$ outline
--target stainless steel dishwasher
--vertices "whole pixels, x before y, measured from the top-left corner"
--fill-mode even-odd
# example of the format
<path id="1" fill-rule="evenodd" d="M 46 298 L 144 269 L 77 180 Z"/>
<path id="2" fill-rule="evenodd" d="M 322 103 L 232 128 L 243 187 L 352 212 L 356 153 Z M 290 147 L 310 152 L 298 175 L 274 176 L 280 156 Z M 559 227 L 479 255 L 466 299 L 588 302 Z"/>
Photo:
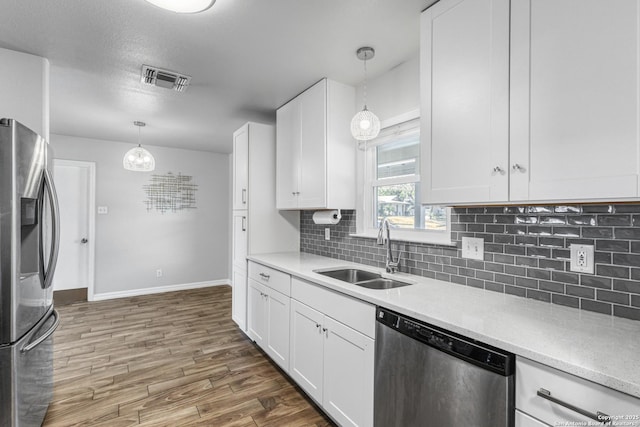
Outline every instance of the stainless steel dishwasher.
<path id="1" fill-rule="evenodd" d="M 375 427 L 513 427 L 515 414 L 514 404 L 515 398 L 514 377 L 515 355 L 404 316 L 383 308 L 377 308 L 374 408 Z"/>

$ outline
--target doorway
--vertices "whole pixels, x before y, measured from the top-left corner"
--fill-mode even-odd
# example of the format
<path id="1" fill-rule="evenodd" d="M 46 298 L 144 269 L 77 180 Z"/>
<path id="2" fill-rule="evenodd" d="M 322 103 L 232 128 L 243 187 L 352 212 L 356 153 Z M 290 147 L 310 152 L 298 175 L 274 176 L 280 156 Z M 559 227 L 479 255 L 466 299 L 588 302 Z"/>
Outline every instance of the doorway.
<path id="1" fill-rule="evenodd" d="M 53 277 L 54 300 L 60 304 L 68 303 L 83 299 L 84 294 L 87 300 L 92 301 L 94 296 L 95 242 L 95 163 L 82 161 L 54 159 L 54 177 L 60 209 L 60 248 L 57 266 Z"/>

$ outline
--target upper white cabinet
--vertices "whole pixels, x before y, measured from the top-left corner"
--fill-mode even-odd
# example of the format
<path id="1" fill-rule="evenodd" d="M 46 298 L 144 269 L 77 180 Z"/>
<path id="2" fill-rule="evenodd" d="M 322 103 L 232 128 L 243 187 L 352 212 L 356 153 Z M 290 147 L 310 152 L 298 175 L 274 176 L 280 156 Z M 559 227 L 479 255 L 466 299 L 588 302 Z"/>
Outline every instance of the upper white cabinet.
<path id="1" fill-rule="evenodd" d="M 507 200 L 508 194 L 507 178 L 504 174 L 508 166 L 509 62 L 509 0 L 442 0 L 422 13 L 421 50 L 421 119 L 423 200 L 433 204 L 455 202 L 482 202 Z"/>
<path id="2" fill-rule="evenodd" d="M 311 209 L 334 208 L 350 209 L 355 207 L 355 166 L 356 144 L 350 133 L 350 121 L 354 113 L 355 92 L 353 87 L 341 84 L 331 80 L 323 79 L 277 110 L 277 189 L 276 196 L 278 209 Z"/>
<path id="3" fill-rule="evenodd" d="M 638 0 L 622 0 L 611 3 L 588 0 L 443 0 L 423 13 L 421 40 L 421 77 L 423 171 L 423 198 L 427 203 L 457 204 L 461 203 L 631 200 L 639 197 L 640 116 L 638 18 L 640 7 Z"/>
<path id="4" fill-rule="evenodd" d="M 247 124 L 234 133 L 233 138 L 233 181 L 232 185 L 233 191 L 233 210 L 247 210 L 249 175 L 249 127 Z"/>
<path id="5" fill-rule="evenodd" d="M 638 41 L 640 2 L 636 0 L 618 0 L 611 2 L 592 0 L 512 0 L 511 105 L 511 200 L 560 200 L 621 199 L 638 198 L 640 122 L 639 62 L 640 52 Z"/>
<path id="6" fill-rule="evenodd" d="M 48 59 L 20 52 L 0 48 L 0 81 L 10 83 L 3 86 L 0 98 L 0 118 L 13 118 L 28 127 L 48 141 L 50 140 L 49 129 L 50 116 L 49 109 L 49 102 L 50 98 L 49 81 L 50 68 Z"/>
<path id="7" fill-rule="evenodd" d="M 247 123 L 233 134 L 232 179 L 232 196 L 233 202 L 232 223 L 232 262 L 233 270 L 232 317 L 243 331 L 247 331 L 247 300 L 249 296 L 247 278 L 247 256 L 251 254 L 284 251 L 297 251 L 299 247 L 299 216 L 292 212 L 277 211 L 275 204 L 276 180 L 275 126 L 253 123 Z"/>

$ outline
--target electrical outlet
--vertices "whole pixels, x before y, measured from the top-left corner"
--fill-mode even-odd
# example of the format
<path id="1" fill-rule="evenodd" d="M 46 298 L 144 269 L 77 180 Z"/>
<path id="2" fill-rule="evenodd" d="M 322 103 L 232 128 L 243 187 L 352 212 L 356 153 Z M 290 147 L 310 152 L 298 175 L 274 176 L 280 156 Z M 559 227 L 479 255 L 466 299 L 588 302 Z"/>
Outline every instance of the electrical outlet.
<path id="1" fill-rule="evenodd" d="M 325 228 L 324 231 L 324 239 L 327 241 L 331 240 L 330 239 L 330 228 Z"/>
<path id="2" fill-rule="evenodd" d="M 594 245 L 588 245 L 570 244 L 570 271 L 593 274 L 594 272 Z"/>
<path id="3" fill-rule="evenodd" d="M 106 206 L 98 206 L 97 209 L 97 213 L 101 215 L 108 214 L 108 207 Z"/>
<path id="4" fill-rule="evenodd" d="M 484 239 L 480 238 L 462 237 L 462 257 L 471 259 L 480 260 L 484 260 Z"/>
<path id="5" fill-rule="evenodd" d="M 162 269 L 157 269 L 156 272 L 156 277 L 158 278 L 162 277 L 163 273 Z"/>

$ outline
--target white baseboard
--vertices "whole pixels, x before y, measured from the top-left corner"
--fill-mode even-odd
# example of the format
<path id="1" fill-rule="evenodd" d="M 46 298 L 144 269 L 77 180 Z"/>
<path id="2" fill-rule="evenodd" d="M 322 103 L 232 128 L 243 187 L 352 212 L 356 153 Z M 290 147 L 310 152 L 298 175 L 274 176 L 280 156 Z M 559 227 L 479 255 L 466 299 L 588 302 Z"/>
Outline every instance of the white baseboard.
<path id="1" fill-rule="evenodd" d="M 202 288 L 214 286 L 227 285 L 231 284 L 231 279 L 220 279 L 211 281 L 172 285 L 158 287 L 137 289 L 131 290 L 102 293 L 94 293 L 92 301 L 98 301 L 105 300 L 128 297 L 160 293 L 176 291 Z"/>

